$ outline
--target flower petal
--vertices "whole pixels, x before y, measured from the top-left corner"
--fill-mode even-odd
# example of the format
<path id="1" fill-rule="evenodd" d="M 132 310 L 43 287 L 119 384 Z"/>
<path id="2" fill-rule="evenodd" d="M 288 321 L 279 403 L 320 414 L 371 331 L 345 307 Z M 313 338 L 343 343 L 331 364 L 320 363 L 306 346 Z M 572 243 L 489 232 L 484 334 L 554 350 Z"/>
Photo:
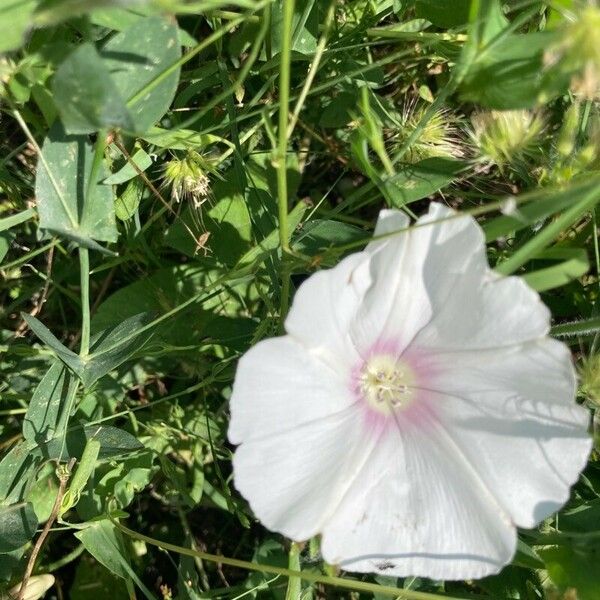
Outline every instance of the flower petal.
<path id="1" fill-rule="evenodd" d="M 586 463 L 591 447 L 591 440 L 587 432 L 589 412 L 575 403 L 575 379 L 569 349 L 555 340 L 545 339 L 500 351 L 452 353 L 438 358 L 435 380 L 431 385 L 440 391 L 439 396 L 432 398 L 441 421 L 490 490 L 518 526 L 531 528 L 567 502 L 570 490 Z"/>
<path id="2" fill-rule="evenodd" d="M 396 238 L 406 232 L 402 231 L 409 227 L 410 223 L 409 217 L 404 213 L 395 209 L 384 209 L 380 211 L 373 235 L 374 239 L 380 236 L 389 236 L 378 240 L 376 239 L 368 244 L 365 250 L 370 253 L 374 253 L 394 237 Z"/>
<path id="3" fill-rule="evenodd" d="M 293 429 L 306 423 L 318 420 L 349 408 L 356 401 L 344 380 L 345 371 L 342 367 L 337 371 L 322 363 L 297 342 L 288 336 L 262 340 L 250 349 L 239 361 L 230 403 L 231 417 L 228 432 L 229 440 L 235 444 L 267 437 Z"/>
<path id="4" fill-rule="evenodd" d="M 393 340 L 401 349 L 407 346 L 414 337 L 431 319 L 436 308 L 446 302 L 455 289 L 458 282 L 467 274 L 476 280 L 483 277 L 487 268 L 483 232 L 471 217 L 461 216 L 440 204 L 432 203 L 428 214 L 418 220 L 413 228 L 375 246 L 370 264 L 372 284 L 365 296 L 352 327 L 352 336 L 358 349 L 364 353 L 378 343 Z M 387 229 L 386 223 L 382 228 Z"/>
<path id="5" fill-rule="evenodd" d="M 516 531 L 506 514 L 498 505 L 451 440 L 441 428 L 433 422 L 426 427 L 402 425 L 384 435 L 338 509 L 323 529 L 322 550 L 325 559 L 350 571 L 373 572 L 395 576 L 415 575 L 441 579 L 465 579 L 479 577 L 499 571 L 513 556 L 516 544 Z"/>
<path id="6" fill-rule="evenodd" d="M 466 273 L 458 279 L 452 293 L 442 304 L 434 306 L 434 317 L 419 333 L 413 341 L 416 347 L 441 350 L 483 349 L 513 345 L 545 336 L 549 332 L 550 314 L 537 293 L 518 277 L 501 278 L 491 272 L 484 277 Z"/>
<path id="7" fill-rule="evenodd" d="M 370 282 L 368 267 L 368 255 L 364 253 L 355 253 L 344 259 L 334 268 L 317 272 L 304 281 L 295 294 L 294 301 L 285 322 L 285 329 L 293 337 L 329 362 L 344 359 L 349 365 L 356 362 L 358 355 L 349 336 L 349 325 Z"/>
<path id="8" fill-rule="evenodd" d="M 332 414 L 277 435 L 243 443 L 237 448 L 233 461 L 235 486 L 248 501 L 254 513 L 266 527 L 299 541 L 308 539 L 318 533 L 326 520 L 337 507 L 347 488 L 354 479 L 363 462 L 369 436 L 365 436 L 361 427 L 358 407 L 352 406 L 344 411 Z"/>

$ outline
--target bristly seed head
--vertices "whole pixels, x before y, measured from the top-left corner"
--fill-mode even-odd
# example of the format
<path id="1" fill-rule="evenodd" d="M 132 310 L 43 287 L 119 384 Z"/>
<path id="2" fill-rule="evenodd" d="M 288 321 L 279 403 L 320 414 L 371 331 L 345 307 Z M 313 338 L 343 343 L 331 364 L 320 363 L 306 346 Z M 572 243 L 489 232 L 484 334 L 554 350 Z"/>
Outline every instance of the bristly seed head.
<path id="1" fill-rule="evenodd" d="M 192 200 L 195 209 L 199 208 L 205 202 L 209 195 L 210 191 L 210 180 L 208 176 L 210 172 L 210 166 L 206 160 L 201 155 L 194 151 L 189 151 L 183 159 L 177 158 L 173 158 L 164 165 L 163 186 L 171 188 L 171 198 L 177 202 L 188 199 Z"/>

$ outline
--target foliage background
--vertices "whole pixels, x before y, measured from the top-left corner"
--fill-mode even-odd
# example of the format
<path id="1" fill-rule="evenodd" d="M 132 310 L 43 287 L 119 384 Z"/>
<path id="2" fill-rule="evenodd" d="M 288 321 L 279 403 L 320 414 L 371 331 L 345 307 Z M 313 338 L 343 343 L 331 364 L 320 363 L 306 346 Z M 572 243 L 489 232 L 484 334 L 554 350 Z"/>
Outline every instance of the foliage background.
<path id="1" fill-rule="evenodd" d="M 490 262 L 500 274 L 521 273 L 553 310 L 553 334 L 570 344 L 580 370 L 580 398 L 594 414 L 600 398 L 600 362 L 596 355 L 599 254 L 595 206 L 600 198 L 600 11 L 594 3 L 579 1 L 421 0 L 188 0 L 1 0 L 0 5 L 0 300 L 0 579 L 6 591 L 22 580 L 28 564 L 35 574 L 52 573 L 57 579 L 47 598 L 286 598 L 334 597 L 471 598 L 600 598 L 600 474 L 595 451 L 566 508 L 535 530 L 521 532 L 518 556 L 499 575 L 474 582 L 451 583 L 342 574 L 320 560 L 317 539 L 298 547 L 259 526 L 231 484 L 231 447 L 226 443 L 227 405 L 237 357 L 258 340 L 278 333 L 295 287 L 309 274 L 364 246 L 382 206 L 393 206 L 418 216 L 432 197 L 478 217 L 487 234 Z M 153 539 L 180 547 L 161 551 Z"/>

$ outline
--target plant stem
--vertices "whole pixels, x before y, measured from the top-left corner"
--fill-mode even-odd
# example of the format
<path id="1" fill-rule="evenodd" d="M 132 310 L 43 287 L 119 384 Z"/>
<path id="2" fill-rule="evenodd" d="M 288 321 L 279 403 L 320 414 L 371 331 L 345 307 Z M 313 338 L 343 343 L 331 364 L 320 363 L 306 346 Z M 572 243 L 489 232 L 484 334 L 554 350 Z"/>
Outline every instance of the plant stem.
<path id="1" fill-rule="evenodd" d="M 301 579 L 294 577 L 288 577 L 288 584 L 285 597 L 285 600 L 298 600 L 301 596 Z M 292 542 L 289 552 L 288 567 L 291 571 L 300 571 L 300 547 L 298 543 Z"/>
<path id="2" fill-rule="evenodd" d="M 330 32 L 334 19 L 337 0 L 332 0 L 325 18 L 324 29 L 319 41 L 306 79 L 300 94 L 295 105 L 293 113 L 289 123 L 287 136 L 290 137 L 297 123 L 301 111 L 309 91 L 317 72 Z"/>
<path id="3" fill-rule="evenodd" d="M 42 565 L 42 572 L 51 573 L 63 567 L 73 561 L 77 559 L 83 552 L 85 548 L 82 543 L 76 547 L 70 552 L 59 559 L 47 565 Z"/>
<path id="4" fill-rule="evenodd" d="M 66 470 L 61 473 L 59 477 L 59 487 L 55 501 L 50 515 L 42 531 L 35 544 L 28 562 L 16 600 L 24 600 L 26 589 L 38 556 L 42 546 L 51 529 L 58 514 L 70 475 L 70 471 L 74 461 L 72 461 Z"/>
<path id="5" fill-rule="evenodd" d="M 283 0 L 283 12 L 281 44 L 279 104 L 278 138 L 276 151 L 278 207 L 279 229 L 279 240 L 282 254 L 281 261 L 280 329 L 282 329 L 289 305 L 290 285 L 290 271 L 287 256 L 290 251 L 290 235 L 288 218 L 287 152 L 289 116 L 292 28 L 295 0 Z"/>
<path id="6" fill-rule="evenodd" d="M 88 249 L 80 246 L 79 251 L 80 274 L 81 302 L 82 323 L 81 330 L 81 342 L 79 355 L 83 357 L 87 356 L 89 352 L 90 336 L 90 305 L 89 282 L 89 253 Z"/>
<path id="7" fill-rule="evenodd" d="M 301 571 L 259 563 L 246 561 L 189 549 L 155 539 L 127 528 L 118 521 L 111 518 L 112 523 L 125 534 L 134 539 L 141 540 L 149 544 L 184 555 L 193 557 L 197 556 L 207 561 L 252 571 L 297 578 L 314 584 L 318 583 L 334 586 L 359 592 L 376 593 L 406 600 L 463 600 L 461 598 L 411 590 L 339 577 L 322 575 L 312 571 Z"/>
<path id="8" fill-rule="evenodd" d="M 282 34 L 280 68 L 279 111 L 278 143 L 276 151 L 277 165 L 277 181 L 280 245 L 284 253 L 289 252 L 289 241 L 290 233 L 288 229 L 288 197 L 287 174 L 287 152 L 289 113 L 290 90 L 290 68 L 291 58 L 292 28 L 295 0 L 283 0 Z"/>

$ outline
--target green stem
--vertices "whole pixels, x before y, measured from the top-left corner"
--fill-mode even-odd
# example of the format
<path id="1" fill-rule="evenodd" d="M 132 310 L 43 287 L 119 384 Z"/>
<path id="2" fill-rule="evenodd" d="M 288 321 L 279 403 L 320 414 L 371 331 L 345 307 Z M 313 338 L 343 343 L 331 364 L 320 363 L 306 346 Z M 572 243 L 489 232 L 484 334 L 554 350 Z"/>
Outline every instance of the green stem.
<path id="1" fill-rule="evenodd" d="M 285 597 L 285 600 L 298 600 L 301 596 L 301 579 L 297 577 L 288 577 L 288 584 Z M 300 571 L 300 546 L 296 542 L 292 542 L 289 552 L 288 567 L 291 571 Z"/>
<path id="2" fill-rule="evenodd" d="M 288 209 L 287 164 L 286 157 L 287 153 L 289 112 L 292 28 L 295 0 L 284 0 L 283 5 L 282 36 L 281 45 L 279 115 L 278 141 L 276 154 L 277 158 L 277 181 L 280 243 L 283 252 L 289 252 Z"/>
<path id="3" fill-rule="evenodd" d="M 145 542 L 163 549 L 172 551 L 188 556 L 201 558 L 207 561 L 253 571 L 298 578 L 316 584 L 323 584 L 366 593 L 375 593 L 396 598 L 402 598 L 406 600 L 464 600 L 457 597 L 421 592 L 338 577 L 324 576 L 314 572 L 292 570 L 287 568 L 246 561 L 189 549 L 155 539 L 131 530 L 115 520 L 111 519 L 114 525 L 128 536 Z"/>
<path id="4" fill-rule="evenodd" d="M 70 552 L 56 561 L 47 565 L 46 565 L 39 569 L 39 572 L 51 573 L 59 569 L 68 564 L 79 557 L 83 552 L 86 548 L 81 544 Z"/>
<path id="5" fill-rule="evenodd" d="M 287 153 L 289 116 L 292 28 L 295 0 L 283 0 L 283 10 L 280 72 L 278 138 L 276 152 L 279 235 L 280 246 L 282 251 L 281 276 L 282 280 L 280 304 L 280 325 L 282 326 L 288 309 L 290 284 L 290 273 L 287 263 L 287 255 L 290 251 L 290 234 L 288 221 Z"/>
<path id="6" fill-rule="evenodd" d="M 79 247 L 80 276 L 82 325 L 81 330 L 81 342 L 79 355 L 83 357 L 89 355 L 90 333 L 90 307 L 89 284 L 89 252 L 87 248 Z"/>
<path id="7" fill-rule="evenodd" d="M 311 86 L 317 73 L 320 62 L 326 47 L 326 45 L 334 19 L 337 0 L 332 0 L 325 18 L 324 25 L 324 29 L 319 41 L 306 79 L 296 103 L 294 109 L 291 119 L 288 126 L 287 136 L 290 137 L 297 123 L 301 111 Z"/>

